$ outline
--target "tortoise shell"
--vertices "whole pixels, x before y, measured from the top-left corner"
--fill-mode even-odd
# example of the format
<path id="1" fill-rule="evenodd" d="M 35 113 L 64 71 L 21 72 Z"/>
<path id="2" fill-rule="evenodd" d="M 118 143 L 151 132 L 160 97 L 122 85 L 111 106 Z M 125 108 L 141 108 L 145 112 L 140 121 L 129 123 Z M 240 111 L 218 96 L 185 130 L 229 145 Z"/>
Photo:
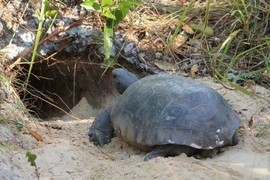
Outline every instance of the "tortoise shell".
<path id="1" fill-rule="evenodd" d="M 114 128 L 118 136 L 122 137 L 127 142 L 143 150 L 159 145 L 165 145 L 169 144 L 189 146 L 198 149 L 212 149 L 225 146 L 232 144 L 232 138 L 236 130 L 240 124 L 240 119 L 227 102 L 217 91 L 194 80 L 187 78 L 174 75 L 162 74 L 164 75 L 154 75 L 143 78 L 134 83 L 127 88 L 113 107 L 110 117 Z"/>

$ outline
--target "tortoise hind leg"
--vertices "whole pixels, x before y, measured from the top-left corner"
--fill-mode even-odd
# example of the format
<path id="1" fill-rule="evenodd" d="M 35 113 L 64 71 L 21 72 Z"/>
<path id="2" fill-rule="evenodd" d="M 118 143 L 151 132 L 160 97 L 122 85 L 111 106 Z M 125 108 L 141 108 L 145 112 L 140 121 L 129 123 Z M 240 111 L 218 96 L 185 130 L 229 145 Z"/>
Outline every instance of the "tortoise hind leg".
<path id="1" fill-rule="evenodd" d="M 239 143 L 239 139 L 237 130 L 236 130 L 232 138 L 232 142 L 231 145 L 234 146 L 238 144 Z"/>
<path id="2" fill-rule="evenodd" d="M 111 109 L 112 109 L 111 107 L 106 109 L 96 116 L 96 117 L 92 125 L 89 129 L 88 135 L 89 137 L 90 142 L 93 142 L 95 145 L 104 146 L 104 145 L 109 143 L 114 135 L 114 129 L 113 129 L 110 117 Z"/>
<path id="3" fill-rule="evenodd" d="M 161 146 L 156 146 L 152 151 L 145 155 L 144 160 L 145 161 L 147 161 L 154 158 L 159 157 L 163 157 L 176 156 L 182 154 L 180 153 L 184 153 L 188 155 L 186 156 L 191 156 L 197 153 L 198 151 L 198 150 L 191 147 L 178 145 L 159 145 Z"/>
<path id="4" fill-rule="evenodd" d="M 212 158 L 218 154 L 219 152 L 220 154 L 220 149 L 216 148 L 212 149 L 206 150 L 200 150 L 200 153 L 199 153 L 195 155 L 194 154 L 194 158 L 198 159 L 207 158 Z"/>

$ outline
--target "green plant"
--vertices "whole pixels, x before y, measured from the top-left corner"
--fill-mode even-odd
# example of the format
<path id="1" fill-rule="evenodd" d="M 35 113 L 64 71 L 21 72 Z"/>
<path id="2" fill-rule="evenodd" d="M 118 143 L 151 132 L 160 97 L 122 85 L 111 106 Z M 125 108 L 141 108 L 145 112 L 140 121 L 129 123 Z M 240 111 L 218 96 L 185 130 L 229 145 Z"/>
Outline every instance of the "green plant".
<path id="1" fill-rule="evenodd" d="M 251 15 L 248 9 L 248 7 L 250 3 L 248 1 L 240 0 L 233 0 L 234 10 L 232 11 L 232 15 L 236 15 L 235 16 L 237 20 L 238 21 L 242 23 L 244 28 L 242 28 L 246 31 L 249 31 L 249 26 Z"/>
<path id="2" fill-rule="evenodd" d="M 28 151 L 26 154 L 26 156 L 28 160 L 27 160 L 30 164 L 32 166 L 37 167 L 37 166 L 35 162 L 35 161 L 37 157 L 36 155 L 31 153 L 31 152 Z"/>
<path id="3" fill-rule="evenodd" d="M 39 168 L 37 166 L 35 160 L 36 162 L 37 156 L 37 155 L 32 153 L 29 151 L 27 151 L 26 154 L 27 160 L 30 164 L 30 165 L 35 167 L 35 173 L 39 179 L 39 175 L 40 173 L 38 171 Z"/>
<path id="4" fill-rule="evenodd" d="M 80 5 L 82 6 L 88 10 L 98 12 L 105 20 L 104 26 L 103 29 L 103 39 L 104 59 L 103 66 L 107 68 L 112 67 L 116 65 L 116 62 L 112 59 L 111 58 L 113 42 L 114 32 L 114 27 L 124 19 L 130 9 L 137 5 L 143 4 L 142 3 L 138 1 L 126 0 L 103 0 L 99 1 L 93 0 L 84 0 L 82 4 Z"/>
<path id="5" fill-rule="evenodd" d="M 41 8 L 40 11 L 36 11 L 36 12 L 38 19 L 38 27 L 35 39 L 34 46 L 30 62 L 30 66 L 28 72 L 27 78 L 25 86 L 27 87 L 32 70 L 33 66 L 36 56 L 37 51 L 39 44 L 42 33 L 43 24 L 46 19 L 46 18 L 53 17 L 53 20 L 51 24 L 53 24 L 54 21 L 57 16 L 57 11 L 53 9 L 52 11 L 50 8 L 50 1 L 48 0 L 42 0 L 41 4 Z"/>
<path id="6" fill-rule="evenodd" d="M 228 9 L 224 12 L 222 17 L 218 16 L 219 22 L 219 26 L 215 20 L 214 22 L 216 23 L 213 29 L 222 42 L 213 47 L 209 42 L 208 54 L 210 59 L 210 66 L 214 77 L 229 84 L 238 90 L 252 96 L 258 96 L 251 92 L 240 86 L 249 80 L 253 80 L 259 84 L 267 86 L 267 81 L 265 77 L 270 73 L 269 63 L 270 43 L 269 36 L 266 34 L 269 33 L 269 28 L 270 4 L 262 1 L 242 0 L 227 0 L 230 10 Z M 239 80 L 239 84 L 231 81 L 230 76 L 233 75 L 235 80 Z M 215 14 L 211 14 L 210 10 L 209 18 L 211 19 Z"/>
<path id="7" fill-rule="evenodd" d="M 194 2 L 194 0 L 192 0 L 187 7 L 186 6 L 183 12 L 182 12 L 180 17 L 178 21 L 174 32 L 172 36 L 169 40 L 168 45 L 166 47 L 165 51 L 168 52 L 172 45 L 176 37 L 180 31 L 180 26 L 181 28 L 183 24 L 187 14 L 191 8 Z"/>

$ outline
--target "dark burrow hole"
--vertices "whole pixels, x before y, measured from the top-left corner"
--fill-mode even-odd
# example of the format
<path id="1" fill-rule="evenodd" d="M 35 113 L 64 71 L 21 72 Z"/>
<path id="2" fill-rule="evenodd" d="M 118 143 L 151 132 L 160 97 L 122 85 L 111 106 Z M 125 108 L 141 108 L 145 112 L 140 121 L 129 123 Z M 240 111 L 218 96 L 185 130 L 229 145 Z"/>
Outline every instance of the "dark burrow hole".
<path id="1" fill-rule="evenodd" d="M 49 119 L 53 117 L 59 117 L 69 112 L 84 96 L 90 105 L 95 109 L 100 109 L 109 104 L 112 104 L 113 98 L 108 98 L 109 96 L 116 97 L 118 94 L 115 89 L 112 80 L 111 69 L 109 69 L 104 73 L 105 69 L 100 66 L 102 60 L 89 61 L 87 55 L 72 55 L 62 54 L 54 58 L 54 60 L 51 59 L 34 64 L 30 79 L 27 88 L 27 92 L 25 93 L 21 90 L 20 96 L 27 108 L 33 115 L 43 119 Z M 21 67 L 24 71 L 23 75 L 19 78 L 22 82 L 26 82 L 26 77 L 29 66 L 25 65 Z"/>

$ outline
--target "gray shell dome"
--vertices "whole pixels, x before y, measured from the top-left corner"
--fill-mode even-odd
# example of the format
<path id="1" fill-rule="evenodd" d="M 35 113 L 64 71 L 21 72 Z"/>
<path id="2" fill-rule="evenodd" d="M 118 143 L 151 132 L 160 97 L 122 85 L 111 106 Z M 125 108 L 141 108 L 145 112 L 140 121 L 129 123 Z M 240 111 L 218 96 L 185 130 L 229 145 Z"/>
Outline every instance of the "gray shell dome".
<path id="1" fill-rule="evenodd" d="M 158 145 L 164 145 L 168 144 L 183 145 L 189 146 L 198 149 L 211 149 L 226 146 L 231 144 L 233 135 L 240 124 L 240 120 L 225 99 L 215 90 L 191 79 L 172 75 L 162 74 L 164 75 L 154 75 L 143 78 L 129 86 L 125 92 L 120 97 L 118 101 L 114 106 L 111 113 L 111 120 L 116 133 L 126 141 L 133 145 L 144 149 Z"/>

